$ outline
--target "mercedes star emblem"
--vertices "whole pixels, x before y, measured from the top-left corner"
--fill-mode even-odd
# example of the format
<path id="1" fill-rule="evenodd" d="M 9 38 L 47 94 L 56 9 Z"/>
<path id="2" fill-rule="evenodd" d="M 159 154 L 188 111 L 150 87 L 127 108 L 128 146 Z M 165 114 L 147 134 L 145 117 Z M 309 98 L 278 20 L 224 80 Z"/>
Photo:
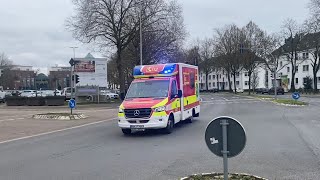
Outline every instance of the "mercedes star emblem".
<path id="1" fill-rule="evenodd" d="M 140 112 L 139 110 L 135 110 L 134 112 L 134 116 L 139 116 Z"/>

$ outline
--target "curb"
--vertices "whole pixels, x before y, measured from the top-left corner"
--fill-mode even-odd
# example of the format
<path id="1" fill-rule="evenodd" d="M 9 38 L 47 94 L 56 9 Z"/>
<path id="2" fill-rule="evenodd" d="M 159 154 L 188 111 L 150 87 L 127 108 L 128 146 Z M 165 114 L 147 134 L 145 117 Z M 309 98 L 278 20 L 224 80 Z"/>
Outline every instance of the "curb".
<path id="1" fill-rule="evenodd" d="M 259 179 L 260 180 L 268 180 L 268 179 L 253 175 L 245 173 L 230 173 L 227 175 L 239 175 L 248 176 Z M 211 175 L 218 176 L 223 176 L 223 173 L 219 173 L 213 172 L 212 173 L 208 173 L 194 174 L 190 176 L 196 176 L 198 175 L 205 176 Z M 191 177 L 189 176 L 190 177 L 185 177 L 179 179 L 181 180 L 187 180 Z"/>
<path id="2" fill-rule="evenodd" d="M 87 116 L 83 114 L 77 114 L 66 116 L 61 115 L 47 114 L 48 115 L 44 114 L 36 114 L 38 115 L 33 115 L 32 118 L 35 119 L 46 119 L 63 120 L 74 120 L 85 119 L 89 116 Z"/>
<path id="3" fill-rule="evenodd" d="M 273 102 L 274 104 L 283 106 L 292 107 L 303 107 L 308 105 L 297 105 L 289 104 L 285 104 L 281 103 Z"/>

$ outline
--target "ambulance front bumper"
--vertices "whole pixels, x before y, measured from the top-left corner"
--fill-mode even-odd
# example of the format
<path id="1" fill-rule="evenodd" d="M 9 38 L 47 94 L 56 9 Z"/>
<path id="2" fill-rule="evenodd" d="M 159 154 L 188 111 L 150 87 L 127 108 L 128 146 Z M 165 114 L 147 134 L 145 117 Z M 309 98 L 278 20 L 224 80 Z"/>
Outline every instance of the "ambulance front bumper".
<path id="1" fill-rule="evenodd" d="M 118 124 L 119 127 L 123 129 L 159 129 L 164 128 L 167 126 L 168 120 L 168 116 L 160 116 L 154 117 L 150 116 L 152 117 L 146 119 L 144 118 L 132 118 L 128 119 L 124 117 L 119 117 Z"/>

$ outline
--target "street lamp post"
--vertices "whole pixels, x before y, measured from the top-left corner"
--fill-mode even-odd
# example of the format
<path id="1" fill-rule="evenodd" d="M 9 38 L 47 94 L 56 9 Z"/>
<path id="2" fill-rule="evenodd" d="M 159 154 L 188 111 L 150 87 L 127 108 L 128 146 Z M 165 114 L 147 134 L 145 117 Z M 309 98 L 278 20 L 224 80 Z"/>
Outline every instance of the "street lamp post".
<path id="1" fill-rule="evenodd" d="M 141 0 L 141 4 L 139 18 L 139 26 L 140 28 L 139 27 L 140 41 L 140 65 L 142 65 L 142 2 Z"/>

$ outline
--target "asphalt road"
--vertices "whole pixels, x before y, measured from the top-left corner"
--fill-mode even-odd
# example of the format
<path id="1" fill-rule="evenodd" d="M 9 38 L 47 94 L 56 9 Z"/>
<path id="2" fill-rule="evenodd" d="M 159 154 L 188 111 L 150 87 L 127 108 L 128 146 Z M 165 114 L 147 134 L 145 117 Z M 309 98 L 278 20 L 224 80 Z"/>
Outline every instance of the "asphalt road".
<path id="1" fill-rule="evenodd" d="M 272 179 L 320 179 L 320 122 L 319 107 L 315 105 L 304 107 L 285 107 L 255 99 L 225 94 L 208 94 L 202 96 L 201 116 L 191 124 L 179 124 L 171 135 L 166 135 L 154 132 L 124 136 L 117 127 L 116 121 L 112 121 L 42 136 L 22 140 L 13 142 L 0 144 L 0 179 L 61 180 L 96 180 L 131 179 L 135 180 L 154 179 L 176 179 L 190 174 L 204 172 L 222 172 L 222 159 L 212 154 L 207 148 L 204 141 L 204 132 L 207 125 L 214 117 L 224 115 L 233 117 L 239 120 L 245 128 L 247 133 L 247 145 L 240 155 L 229 160 L 230 172 L 240 172 L 249 173 Z"/>

